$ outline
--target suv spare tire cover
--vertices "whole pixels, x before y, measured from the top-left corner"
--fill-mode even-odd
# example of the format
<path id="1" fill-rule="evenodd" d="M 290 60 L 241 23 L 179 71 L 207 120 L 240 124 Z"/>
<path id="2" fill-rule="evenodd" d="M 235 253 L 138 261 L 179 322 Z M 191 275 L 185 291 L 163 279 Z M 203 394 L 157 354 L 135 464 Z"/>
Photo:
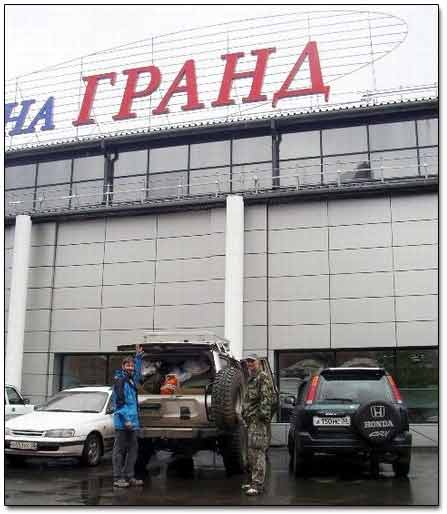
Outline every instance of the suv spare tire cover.
<path id="1" fill-rule="evenodd" d="M 359 407 L 359 408 L 353 419 L 353 423 L 356 428 L 362 437 L 370 443 L 376 445 L 383 444 L 392 439 L 401 429 L 401 425 L 400 414 L 396 408 L 390 403 L 383 401 L 373 401 Z"/>
<path id="2" fill-rule="evenodd" d="M 242 374 L 238 368 L 230 366 L 221 370 L 217 373 L 212 387 L 211 398 L 211 409 L 212 417 L 217 427 L 221 429 L 226 429 L 237 425 L 239 421 L 237 417 L 241 414 L 242 390 Z"/>

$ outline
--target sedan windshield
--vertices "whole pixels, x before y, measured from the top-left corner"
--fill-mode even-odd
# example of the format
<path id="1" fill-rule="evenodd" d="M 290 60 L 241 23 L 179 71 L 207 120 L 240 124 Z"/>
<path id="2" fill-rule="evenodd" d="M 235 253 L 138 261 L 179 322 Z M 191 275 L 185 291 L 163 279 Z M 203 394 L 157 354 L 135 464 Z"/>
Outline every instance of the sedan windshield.
<path id="1" fill-rule="evenodd" d="M 104 392 L 93 392 L 65 391 L 55 395 L 44 404 L 36 408 L 35 410 L 52 412 L 88 412 L 97 413 L 101 412 L 109 395 Z"/>

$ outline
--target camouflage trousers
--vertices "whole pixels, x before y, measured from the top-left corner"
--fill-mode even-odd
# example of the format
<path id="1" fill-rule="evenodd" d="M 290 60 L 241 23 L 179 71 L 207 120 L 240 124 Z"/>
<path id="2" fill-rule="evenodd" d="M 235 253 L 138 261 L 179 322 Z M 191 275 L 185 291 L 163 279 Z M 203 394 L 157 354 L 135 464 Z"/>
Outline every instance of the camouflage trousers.
<path id="1" fill-rule="evenodd" d="M 248 424 L 248 455 L 249 481 L 251 485 L 261 490 L 263 489 L 266 475 L 266 451 L 269 445 L 269 424 L 258 421 L 253 421 Z"/>

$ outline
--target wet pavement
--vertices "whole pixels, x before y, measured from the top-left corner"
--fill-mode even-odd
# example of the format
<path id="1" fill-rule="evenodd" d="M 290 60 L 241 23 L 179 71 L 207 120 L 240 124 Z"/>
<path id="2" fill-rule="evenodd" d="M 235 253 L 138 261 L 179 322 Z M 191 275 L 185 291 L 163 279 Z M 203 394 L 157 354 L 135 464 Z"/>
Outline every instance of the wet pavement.
<path id="1" fill-rule="evenodd" d="M 148 466 L 149 474 L 143 487 L 116 490 L 112 487 L 111 458 L 109 453 L 96 468 L 83 468 L 72 459 L 28 459 L 25 465 L 13 468 L 6 463 L 5 476 L 5 502 L 6 506 L 21 505 L 67 505 L 198 506 L 246 506 L 279 505 L 322 506 L 432 506 L 438 504 L 438 452 L 431 449 L 415 449 L 408 479 L 395 478 L 390 465 L 381 464 L 379 478 L 372 478 L 366 465 L 359 462 L 351 462 L 322 456 L 315 459 L 307 477 L 295 478 L 289 471 L 289 456 L 286 448 L 271 448 L 265 494 L 257 497 L 247 497 L 240 489 L 243 476 L 227 477 L 220 457 L 208 452 L 202 452 L 196 455 L 193 462 L 175 460 L 168 453 L 160 452 Z"/>

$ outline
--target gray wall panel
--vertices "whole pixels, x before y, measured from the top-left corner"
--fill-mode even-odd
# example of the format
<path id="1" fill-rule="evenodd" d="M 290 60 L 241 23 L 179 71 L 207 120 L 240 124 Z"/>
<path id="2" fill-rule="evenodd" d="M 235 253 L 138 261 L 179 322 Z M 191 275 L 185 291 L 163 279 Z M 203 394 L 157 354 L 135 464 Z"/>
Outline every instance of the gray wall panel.
<path id="1" fill-rule="evenodd" d="M 267 321 L 267 302 L 244 302 L 243 309 L 243 326 L 258 325 L 266 325 Z"/>
<path id="2" fill-rule="evenodd" d="M 221 255 L 225 255 L 225 239 L 224 234 L 210 234 L 212 235 L 183 237 L 159 239 L 157 243 L 157 256 L 159 260 L 168 259 L 193 258 L 200 258 Z"/>
<path id="3" fill-rule="evenodd" d="M 395 273 L 395 279 L 396 295 L 401 296 L 412 295 L 417 294 L 421 295 L 428 294 L 436 294 L 438 290 L 437 285 L 438 276 L 437 271 L 428 270 L 426 271 L 400 271 Z"/>
<path id="4" fill-rule="evenodd" d="M 193 281 L 196 280 L 208 280 L 220 278 L 224 278 L 225 272 L 225 257 L 219 256 L 210 258 L 170 261 L 161 261 L 157 263 L 157 282 Z"/>
<path id="5" fill-rule="evenodd" d="M 205 210 L 203 211 L 192 211 L 159 215 L 158 228 L 158 237 L 172 237 L 192 235 L 200 235 L 212 233 L 210 210 Z"/>
<path id="6" fill-rule="evenodd" d="M 244 326 L 243 332 L 244 342 L 244 351 L 249 350 L 256 351 L 261 356 L 265 356 L 266 352 L 267 342 L 267 326 Z"/>
<path id="7" fill-rule="evenodd" d="M 63 287 L 96 286 L 101 285 L 102 269 L 102 265 L 87 265 L 83 266 L 57 267 L 55 271 L 55 287 Z"/>
<path id="8" fill-rule="evenodd" d="M 328 274 L 328 254 L 324 251 L 317 252 L 287 253 L 269 255 L 269 273 L 271 277 L 280 276 L 320 275 Z"/>
<path id="9" fill-rule="evenodd" d="M 368 323 L 346 324 L 333 324 L 331 332 L 331 346 L 334 348 L 359 348 L 391 346 L 395 346 L 395 325 L 391 322 L 385 323 Z"/>
<path id="10" fill-rule="evenodd" d="M 51 287 L 52 281 L 53 268 L 47 267 L 40 267 L 38 268 L 30 268 L 28 274 L 28 288 L 40 288 Z"/>
<path id="11" fill-rule="evenodd" d="M 118 218 L 116 217 L 107 219 L 106 230 L 106 241 L 113 241 L 137 239 L 150 239 L 156 237 L 156 216 L 154 215 L 145 216 L 135 216 Z"/>
<path id="12" fill-rule="evenodd" d="M 154 275 L 155 263 L 150 261 L 144 262 L 124 263 L 104 264 L 104 285 L 132 284 L 141 283 L 150 283 L 154 281 Z"/>
<path id="13" fill-rule="evenodd" d="M 97 308 L 101 307 L 101 287 L 81 287 L 75 288 L 58 288 L 54 290 L 53 305 L 53 309 L 74 309 Z"/>
<path id="14" fill-rule="evenodd" d="M 53 266 L 54 256 L 54 246 L 32 246 L 30 250 L 30 258 L 29 265 L 30 267 L 49 266 Z"/>
<path id="15" fill-rule="evenodd" d="M 183 282 L 158 284 L 156 288 L 156 305 L 171 305 L 194 304 L 210 303 L 223 302 L 225 294 L 225 284 L 224 280 L 211 280 L 213 281 L 195 282 Z"/>
<path id="16" fill-rule="evenodd" d="M 396 246 L 414 245 L 429 244 L 436 244 L 438 241 L 438 224 L 434 221 L 409 221 L 407 222 L 403 222 L 393 223 L 393 245 Z"/>
<path id="17" fill-rule="evenodd" d="M 266 205 L 253 205 L 251 206 L 245 206 L 244 219 L 245 230 L 265 230 L 266 226 Z"/>
<path id="18" fill-rule="evenodd" d="M 391 220 L 390 215 L 390 202 L 388 197 L 376 198 L 342 199 L 344 200 L 330 200 L 328 204 L 329 225 L 345 225 L 369 223 L 384 222 L 388 222 Z"/>
<path id="19" fill-rule="evenodd" d="M 211 233 L 224 233 L 225 229 L 226 217 L 225 208 L 214 208 L 210 210 L 210 223 Z"/>
<path id="20" fill-rule="evenodd" d="M 105 330 L 101 331 L 101 352 L 116 352 L 118 345 L 134 344 L 138 342 L 143 342 L 144 333 L 144 329 L 140 329 L 136 330 L 128 329 L 130 330 Z"/>
<path id="21" fill-rule="evenodd" d="M 38 289 L 28 289 L 27 294 L 27 309 L 49 309 L 51 302 L 51 288 L 40 288 Z"/>
<path id="22" fill-rule="evenodd" d="M 271 278 L 269 282 L 269 298 L 272 300 L 289 300 L 310 299 L 329 298 L 329 277 L 324 275 L 318 276 L 284 277 Z"/>
<path id="23" fill-rule="evenodd" d="M 244 257 L 244 277 L 266 277 L 267 259 L 266 254 L 245 254 Z"/>
<path id="24" fill-rule="evenodd" d="M 30 395 L 33 397 L 39 396 L 40 397 L 46 395 L 46 389 L 48 377 L 47 374 L 30 374 L 22 373 L 22 393 L 25 397 Z"/>
<path id="25" fill-rule="evenodd" d="M 22 372 L 25 374 L 44 374 L 47 372 L 48 358 L 48 353 L 32 353 L 24 352 L 23 357 L 23 363 Z"/>
<path id="26" fill-rule="evenodd" d="M 329 231 L 330 249 L 359 248 L 367 248 L 391 246 L 391 225 L 388 223 L 377 223 L 377 224 L 345 226 L 330 227 Z"/>
<path id="27" fill-rule="evenodd" d="M 50 332 L 45 332 L 25 332 L 24 339 L 24 352 L 46 352 L 49 350 L 50 336 Z"/>
<path id="28" fill-rule="evenodd" d="M 265 253 L 267 248 L 266 231 L 245 231 L 244 236 L 244 252 L 247 254 L 254 253 L 252 254 L 261 253 Z"/>
<path id="29" fill-rule="evenodd" d="M 419 194 L 415 195 L 393 196 L 391 198 L 391 204 L 393 221 L 404 221 L 418 219 L 431 219 L 438 218 L 438 196 L 435 192 L 428 194 Z"/>
<path id="30" fill-rule="evenodd" d="M 332 275 L 330 278 L 330 289 L 332 298 L 341 298 L 382 297 L 393 296 L 393 276 L 392 272 L 383 272 L 381 273 L 345 274 Z"/>
<path id="31" fill-rule="evenodd" d="M 134 307 L 128 308 L 117 308 L 103 309 L 102 314 L 102 323 L 101 330 L 120 329 L 130 329 L 134 330 L 138 328 L 147 329 L 152 329 L 153 325 L 153 307 Z"/>
<path id="32" fill-rule="evenodd" d="M 269 350 L 286 349 L 310 349 L 329 348 L 330 344 L 329 329 L 329 325 L 298 325 L 294 326 L 271 326 L 269 330 Z"/>
<path id="33" fill-rule="evenodd" d="M 160 329 L 179 328 L 197 328 L 219 326 L 224 326 L 224 304 L 203 304 L 203 305 L 160 307 L 155 308 L 155 327 Z"/>
<path id="34" fill-rule="evenodd" d="M 371 322 L 383 322 L 394 321 L 394 303 L 393 298 L 372 298 L 370 299 L 340 299 L 331 301 L 331 319 L 333 323 L 348 323 Z"/>
<path id="35" fill-rule="evenodd" d="M 33 224 L 31 234 L 31 243 L 33 246 L 46 245 L 54 245 L 55 243 L 56 223 L 39 223 L 37 224 Z"/>
<path id="36" fill-rule="evenodd" d="M 271 326 L 278 325 L 316 324 L 329 324 L 329 300 L 314 300 L 312 301 L 297 301 L 277 302 L 273 301 L 269 303 L 269 319 Z"/>
<path id="37" fill-rule="evenodd" d="M 330 265 L 331 273 L 335 274 L 342 273 L 370 272 L 379 271 L 392 271 L 392 252 L 391 248 L 375 248 L 373 249 L 349 250 L 339 250 L 330 252 Z"/>
<path id="38" fill-rule="evenodd" d="M 155 258 L 155 240 L 140 240 L 138 241 L 125 241 L 107 242 L 105 246 L 104 262 L 109 263 L 120 262 L 143 261 L 151 260 Z"/>
<path id="39" fill-rule="evenodd" d="M 263 301 L 267 299 L 267 281 L 266 277 L 261 277 L 257 278 L 244 278 L 244 302 L 255 301 Z"/>
<path id="40" fill-rule="evenodd" d="M 154 301 L 154 284 L 135 284 L 133 285 L 127 285 L 105 286 L 103 287 L 102 300 L 104 307 L 144 306 L 152 306 Z"/>
<path id="41" fill-rule="evenodd" d="M 438 267 L 438 245 L 422 245 L 420 246 L 410 246 L 396 247 L 393 249 L 394 269 L 399 270 L 433 269 Z"/>
<path id="42" fill-rule="evenodd" d="M 11 248 L 5 248 L 4 253 L 4 269 L 7 270 L 13 267 L 13 256 L 14 250 Z"/>
<path id="43" fill-rule="evenodd" d="M 38 331 L 49 331 L 50 315 L 50 310 L 27 310 L 25 320 L 25 331 L 29 332 Z"/>
<path id="44" fill-rule="evenodd" d="M 428 295 L 426 296 L 418 296 L 400 297 L 396 298 L 396 319 L 399 321 L 417 321 L 438 320 L 438 299 L 437 295 Z"/>
<path id="45" fill-rule="evenodd" d="M 438 322 L 434 321 L 415 321 L 413 322 L 401 322 L 397 323 L 397 342 L 398 346 L 434 346 L 438 345 Z"/>
<path id="46" fill-rule="evenodd" d="M 105 219 L 93 219 L 89 220 L 75 221 L 62 223 L 59 225 L 58 238 L 58 245 L 83 243 L 100 242 L 104 241 L 105 231 Z"/>
<path id="47" fill-rule="evenodd" d="M 52 331 L 72 331 L 81 330 L 92 331 L 100 328 L 100 309 L 77 309 L 75 310 L 59 310 L 53 311 L 52 318 Z"/>
<path id="48" fill-rule="evenodd" d="M 269 248 L 269 253 L 291 252 L 306 251 L 327 250 L 328 246 L 328 232 L 327 228 L 301 228 L 303 229 L 291 230 L 270 231 Z"/>
<path id="49" fill-rule="evenodd" d="M 5 248 L 10 249 L 14 248 L 14 239 L 15 227 L 13 226 L 9 226 L 4 228 L 4 242 Z"/>
<path id="50" fill-rule="evenodd" d="M 89 352 L 97 352 L 100 350 L 99 337 L 99 331 L 78 331 L 75 330 L 67 332 L 53 332 L 51 336 L 51 349 L 56 353 L 66 353 Z"/>
<path id="51" fill-rule="evenodd" d="M 58 246 L 56 254 L 56 266 L 85 265 L 103 263 L 104 247 L 103 243 L 91 243 L 89 244 L 82 244 Z"/>
<path id="52" fill-rule="evenodd" d="M 269 207 L 269 225 L 270 229 L 280 229 L 304 227 L 322 227 L 326 226 L 328 222 L 327 211 L 327 206 L 325 201 L 320 201 L 316 202 L 311 201 L 293 204 L 295 203 L 276 205 Z"/>

